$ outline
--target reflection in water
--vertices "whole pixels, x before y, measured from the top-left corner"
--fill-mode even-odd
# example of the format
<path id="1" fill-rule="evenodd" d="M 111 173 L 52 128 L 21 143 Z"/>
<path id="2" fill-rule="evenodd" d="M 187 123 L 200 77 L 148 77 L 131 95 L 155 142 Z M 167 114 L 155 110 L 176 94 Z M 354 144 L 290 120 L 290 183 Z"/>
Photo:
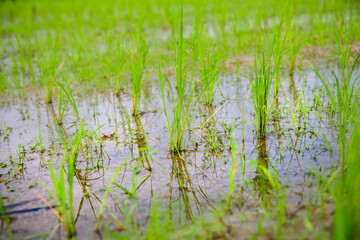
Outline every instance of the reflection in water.
<path id="1" fill-rule="evenodd" d="M 169 193 L 169 210 L 172 220 L 172 212 L 173 204 L 176 203 L 179 207 L 179 224 L 185 220 L 193 220 L 194 216 L 192 205 L 193 207 L 195 202 L 195 208 L 197 212 L 197 215 L 201 213 L 201 205 L 197 195 L 197 191 L 206 201 L 208 201 L 207 197 L 205 193 L 200 186 L 195 187 L 190 176 L 187 168 L 187 164 L 183 157 L 178 155 L 174 155 L 176 156 L 171 156 L 172 164 L 172 169 L 170 174 Z M 185 215 L 185 219 L 182 217 L 183 212 Z M 172 198 L 178 194 L 178 196 L 174 199 Z M 173 182 L 176 187 L 173 187 Z"/>
<path id="2" fill-rule="evenodd" d="M 271 186 L 267 176 L 265 174 L 263 170 L 263 169 L 267 169 L 268 171 L 269 166 L 269 162 L 268 155 L 266 147 L 266 138 L 264 138 L 258 140 L 257 151 L 258 149 L 258 154 L 256 171 L 256 175 L 253 180 L 255 190 L 258 191 L 259 196 L 258 194 L 259 199 L 264 200 L 267 195 L 268 191 L 269 190 Z"/>
<path id="3" fill-rule="evenodd" d="M 300 151 L 299 150 L 301 147 L 303 139 L 296 136 L 294 136 L 294 139 L 291 135 L 290 137 L 291 141 L 291 148 L 290 148 L 292 151 L 291 156 L 289 161 L 288 166 L 284 175 L 284 179 L 286 177 L 289 170 L 292 162 L 294 158 L 294 154 L 295 155 L 299 168 L 300 171 L 302 171 L 301 163 L 300 163 L 299 159 L 299 155 Z"/>
<path id="4" fill-rule="evenodd" d="M 132 117 L 134 118 L 136 126 L 135 142 L 138 146 L 139 156 L 139 161 L 141 161 L 142 167 L 143 167 L 149 171 L 151 171 L 151 165 L 149 160 L 151 160 L 151 156 L 149 152 L 149 149 L 147 140 L 142 123 L 139 117 L 137 116 Z"/>
<path id="5" fill-rule="evenodd" d="M 74 175 L 78 182 L 82 190 L 83 195 L 82 196 L 79 205 L 78 211 L 76 216 L 75 223 L 76 223 L 80 215 L 81 210 L 85 199 L 88 201 L 93 214 L 95 219 L 97 218 L 92 201 L 91 200 L 90 196 L 91 181 L 97 180 L 101 179 L 104 175 L 104 169 L 90 173 L 86 171 L 82 171 L 78 169 L 74 168 Z M 91 193 L 99 202 L 101 202 L 99 198 L 93 193 Z M 97 176 L 93 178 L 89 178 L 93 175 Z"/>
<path id="6" fill-rule="evenodd" d="M 127 112 L 122 102 L 122 98 L 121 100 L 120 95 L 116 95 L 117 102 L 116 103 L 114 99 L 114 108 L 118 107 L 120 110 L 120 118 L 121 122 L 126 123 L 127 121 Z M 122 133 L 125 133 L 129 131 L 127 131 L 126 130 L 126 124 L 122 124 L 119 126 L 122 126 Z M 115 108 L 114 110 L 114 112 L 117 113 L 118 111 Z M 116 115 L 118 114 L 115 114 L 115 121 L 116 119 Z M 130 129 L 128 130 L 131 131 Z"/>

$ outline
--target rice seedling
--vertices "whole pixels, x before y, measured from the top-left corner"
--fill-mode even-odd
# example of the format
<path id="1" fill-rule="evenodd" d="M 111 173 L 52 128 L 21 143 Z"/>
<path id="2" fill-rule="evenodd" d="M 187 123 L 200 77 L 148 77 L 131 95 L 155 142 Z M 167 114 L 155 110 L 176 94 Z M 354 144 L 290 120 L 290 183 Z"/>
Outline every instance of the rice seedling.
<path id="1" fill-rule="evenodd" d="M 299 53 L 301 48 L 301 44 L 299 41 L 297 34 L 299 29 L 298 28 L 294 21 L 294 9 L 290 8 L 287 10 L 285 23 L 286 27 L 286 31 L 284 35 L 284 39 L 282 40 L 287 40 L 287 42 L 286 51 L 288 62 L 288 73 L 289 75 L 293 75 L 295 71 L 297 57 Z"/>
<path id="2" fill-rule="evenodd" d="M 164 78 L 162 74 L 160 64 L 158 68 L 158 76 L 160 83 L 162 97 L 164 108 L 164 113 L 166 120 L 166 126 L 169 132 L 170 138 L 170 153 L 178 153 L 183 150 L 184 138 L 185 133 L 187 128 L 187 124 L 189 119 L 191 110 L 193 105 L 194 91 L 195 87 L 194 74 L 194 66 L 193 68 L 191 77 L 189 85 L 190 89 L 186 90 L 188 91 L 187 100 L 185 95 L 186 87 L 186 71 L 186 67 L 185 60 L 183 54 L 183 46 L 184 42 L 183 35 L 183 7 L 181 4 L 180 11 L 180 20 L 179 41 L 176 47 L 175 63 L 176 67 L 176 89 L 178 94 L 177 99 L 175 99 L 174 92 L 168 79 L 165 78 L 170 88 L 173 104 L 172 116 L 169 116 L 168 111 L 166 107 L 164 86 Z M 197 98 L 194 104 L 196 104 L 199 98 Z M 195 64 L 193 61 L 193 65 Z"/>
<path id="3" fill-rule="evenodd" d="M 53 93 L 55 85 L 57 75 L 58 75 L 64 63 L 64 60 L 61 64 L 60 62 L 60 58 L 56 52 L 45 52 L 42 57 L 38 55 L 38 67 L 40 70 L 40 82 L 42 83 L 44 90 L 44 97 L 45 103 L 51 103 L 53 100 Z"/>
<path id="4" fill-rule="evenodd" d="M 226 207 L 229 211 L 230 210 L 231 204 L 232 195 L 235 189 L 234 179 L 238 163 L 237 164 L 236 155 L 235 136 L 234 127 L 232 130 L 232 138 L 231 151 L 232 161 L 232 165 L 233 166 L 229 167 L 229 190 L 227 202 Z"/>
<path id="5" fill-rule="evenodd" d="M 66 78 L 66 88 L 59 82 L 56 83 L 59 85 L 66 95 L 67 99 L 70 103 L 73 108 L 74 111 L 77 118 L 79 122 L 81 122 L 79 112 L 74 98 L 70 87 L 68 82 Z"/>
<path id="6" fill-rule="evenodd" d="M 212 105 L 214 98 L 214 96 L 219 84 L 218 80 L 218 76 L 220 69 L 220 62 L 218 50 L 216 50 L 215 44 L 210 42 L 212 41 L 207 38 L 203 37 L 199 47 L 200 67 L 200 71 L 201 75 L 200 77 L 202 86 L 204 91 L 203 96 L 203 100 L 205 105 Z"/>
<path id="7" fill-rule="evenodd" d="M 0 132 L 2 132 L 1 136 L 2 135 L 3 135 L 3 139 L 8 140 L 9 140 L 10 133 L 12 129 L 9 127 L 4 123 L 4 130 Z"/>
<path id="8" fill-rule="evenodd" d="M 254 78 L 249 78 L 251 85 L 252 99 L 252 104 L 255 111 L 255 123 L 257 134 L 259 138 L 264 138 L 266 135 L 266 128 L 270 112 L 273 105 L 269 103 L 269 98 L 274 77 L 279 67 L 280 62 L 281 58 L 281 53 L 277 52 L 275 58 L 275 46 L 280 52 L 279 47 L 280 35 L 282 27 L 283 19 L 276 28 L 274 35 L 272 39 L 267 35 L 268 44 L 267 49 L 263 46 L 260 57 L 255 60 L 254 71 Z"/>
<path id="9" fill-rule="evenodd" d="M 33 137 L 35 144 L 32 146 L 30 146 L 30 150 L 33 151 L 35 150 L 38 145 L 40 153 L 43 153 L 45 150 L 42 144 L 43 137 L 41 131 L 40 126 L 39 124 L 39 129 L 38 138 L 34 136 Z"/>
<path id="10" fill-rule="evenodd" d="M 104 76 L 114 82 L 114 91 L 116 95 L 119 95 L 123 87 L 122 84 L 125 77 L 125 71 L 129 64 L 127 60 L 126 47 L 124 43 L 123 44 L 123 39 L 126 39 L 121 35 L 119 36 L 117 41 L 114 45 L 112 42 L 112 37 L 109 33 L 107 37 L 108 39 L 107 43 L 108 47 L 107 52 L 104 57 L 103 61 L 104 67 Z"/>
<path id="11" fill-rule="evenodd" d="M 289 126 L 290 128 L 293 122 L 294 122 L 296 128 L 298 132 L 300 131 L 299 124 L 297 120 L 296 119 L 296 115 L 298 111 L 300 104 L 301 106 L 302 97 L 304 90 L 303 88 L 297 100 L 296 105 L 294 110 L 291 105 L 287 99 L 286 95 L 284 93 L 283 95 L 287 104 L 288 104 L 288 107 L 291 113 L 292 118 L 290 123 Z"/>
<path id="12" fill-rule="evenodd" d="M 306 83 L 305 73 L 303 65 L 303 62 L 301 58 L 300 59 L 301 76 L 302 78 L 303 84 L 302 91 L 303 95 L 303 99 L 304 100 L 300 101 L 300 110 L 302 114 L 303 120 L 303 129 L 307 129 L 308 120 L 307 115 L 310 111 L 310 107 L 308 103 L 308 101 L 306 95 L 305 89 Z"/>
<path id="13" fill-rule="evenodd" d="M 354 118 L 356 112 L 354 108 L 356 106 L 355 102 L 360 90 L 356 83 L 360 76 L 353 76 L 357 64 L 360 58 L 360 54 L 356 56 L 351 64 L 351 52 L 352 46 L 347 34 L 348 28 L 342 27 L 340 30 L 341 36 L 334 27 L 334 35 L 336 40 L 337 50 L 338 51 L 340 72 L 338 74 L 334 71 L 332 71 L 334 85 L 329 79 L 322 76 L 318 70 L 313 66 L 311 67 L 321 81 L 328 96 L 333 110 L 334 109 L 336 116 L 335 121 L 338 128 L 338 142 L 340 154 L 340 159 L 342 167 L 345 168 L 346 164 L 346 151 L 348 139 L 348 130 L 353 128 Z M 340 39 L 340 35 L 343 39 Z"/>
<path id="14" fill-rule="evenodd" d="M 270 50 L 269 55 L 270 59 L 273 58 L 273 59 L 269 61 L 273 61 L 274 67 L 273 71 L 274 73 L 274 100 L 278 97 L 280 85 L 280 73 L 282 61 L 285 49 L 285 42 L 286 34 L 282 34 L 282 28 L 284 23 L 286 19 L 286 11 L 283 15 L 281 20 L 275 31 L 275 35 L 273 37 L 273 43 L 269 44 L 269 49 L 273 48 L 274 49 Z"/>
<path id="15" fill-rule="evenodd" d="M 20 171 L 24 169 L 24 165 L 25 153 L 26 153 L 23 144 L 19 144 L 17 152 L 18 158 L 19 158 L 18 169 Z"/>
<path id="16" fill-rule="evenodd" d="M 50 162 L 48 164 L 55 190 L 54 194 L 49 193 L 50 198 L 59 206 L 59 213 L 62 215 L 57 215 L 63 224 L 68 238 L 75 238 L 76 234 L 75 222 L 74 211 L 73 188 L 73 181 L 75 165 L 79 152 L 81 148 L 81 142 L 83 135 L 84 122 L 82 122 L 78 130 L 75 138 L 72 143 L 70 155 L 68 155 L 67 151 L 68 149 L 66 143 L 64 146 L 64 157 L 59 175 L 59 177 L 56 176 L 54 168 Z M 64 169 L 67 165 L 67 177 L 64 176 Z M 66 186 L 69 190 L 67 192 Z"/>
<path id="17" fill-rule="evenodd" d="M 360 195 L 358 189 L 360 186 L 360 179 L 359 175 L 360 167 L 359 163 L 360 155 L 359 147 L 360 139 L 360 123 L 359 118 L 357 118 L 355 128 L 353 133 L 351 136 L 347 145 L 346 168 L 338 178 L 333 190 L 333 194 L 335 205 L 335 215 L 333 225 L 333 234 L 336 239 L 360 239 L 360 232 L 358 227 L 360 223 L 360 218 L 358 213 L 360 210 Z"/>
<path id="18" fill-rule="evenodd" d="M 132 111 L 132 115 L 137 117 L 138 113 L 138 107 L 140 103 L 142 85 L 143 83 L 144 77 L 143 77 L 146 64 L 149 47 L 146 42 L 141 36 L 138 36 L 137 43 L 136 41 L 137 47 L 136 49 L 132 48 L 131 43 L 129 47 L 128 52 L 130 59 L 131 78 L 132 94 L 132 104 L 133 102 Z"/>
<path id="19" fill-rule="evenodd" d="M 5 210 L 4 203 L 4 201 L 1 190 L 0 192 L 0 218 L 5 224 L 6 229 L 7 231 L 8 237 L 9 239 L 13 239 L 13 233 L 11 227 L 11 221 Z"/>
<path id="20" fill-rule="evenodd" d="M 60 91 L 59 99 L 58 110 L 57 123 L 60 125 L 62 125 L 64 121 L 65 116 L 65 112 L 68 111 L 67 102 L 67 98 L 63 98 L 63 91 Z"/>

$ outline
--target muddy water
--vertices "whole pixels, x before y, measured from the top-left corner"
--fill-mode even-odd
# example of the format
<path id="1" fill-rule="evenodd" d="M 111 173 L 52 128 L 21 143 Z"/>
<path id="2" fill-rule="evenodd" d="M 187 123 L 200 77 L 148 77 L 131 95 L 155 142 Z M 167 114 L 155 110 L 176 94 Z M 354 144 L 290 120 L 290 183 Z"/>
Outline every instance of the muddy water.
<path id="1" fill-rule="evenodd" d="M 229 187 L 229 168 L 231 164 L 231 150 L 229 150 L 231 139 L 230 129 L 234 127 L 236 146 L 236 157 L 239 164 L 235 178 L 237 186 L 236 195 L 246 194 L 250 191 L 247 186 L 239 194 L 239 186 L 247 179 L 256 191 L 259 199 L 268 185 L 259 175 L 259 169 L 264 166 L 273 174 L 277 174 L 282 184 L 287 186 L 287 203 L 296 203 L 309 199 L 311 171 L 326 170 L 337 165 L 338 153 L 336 149 L 336 131 L 321 105 L 323 101 L 322 88 L 312 72 L 305 72 L 305 83 L 298 74 L 288 78 L 282 83 L 280 96 L 276 102 L 277 112 L 272 115 L 268 127 L 268 138 L 257 140 L 253 124 L 254 119 L 252 107 L 249 98 L 249 81 L 231 74 L 224 74 L 213 107 L 204 107 L 201 103 L 192 111 L 191 129 L 186 134 L 187 151 L 182 152 L 181 157 L 169 155 L 169 137 L 162 109 L 161 93 L 158 85 L 147 83 L 144 89 L 140 117 L 126 116 L 131 113 L 131 97 L 126 91 L 117 96 L 110 93 L 86 93 L 76 99 L 80 114 L 84 116 L 88 135 L 93 131 L 103 139 L 101 147 L 94 137 L 82 141 L 87 147 L 77 160 L 75 173 L 74 200 L 77 233 L 80 238 L 91 237 L 97 238 L 93 231 L 105 189 L 119 166 L 126 161 L 126 165 L 117 177 L 110 193 L 106 200 L 106 206 L 122 221 L 130 215 L 136 223 L 145 228 L 148 214 L 155 201 L 159 199 L 164 210 L 169 212 L 174 222 L 190 221 L 202 213 L 214 211 L 218 202 L 226 199 Z M 1 193 L 11 220 L 11 227 L 16 238 L 40 233 L 53 234 L 51 238 L 66 238 L 63 228 L 59 231 L 59 221 L 52 211 L 45 208 L 47 203 L 53 205 L 46 190 L 52 191 L 53 186 L 48 166 L 49 161 L 59 172 L 62 161 L 63 147 L 60 141 L 61 137 L 74 135 L 78 126 L 70 104 L 62 125 L 57 124 L 58 102 L 46 105 L 38 99 L 29 96 L 16 102 L 2 102 L 0 107 L 1 123 L 0 155 L 1 167 Z M 311 110 L 307 114 L 307 123 L 304 129 L 303 119 L 297 111 L 295 119 L 304 133 L 298 135 L 291 111 L 295 111 L 299 98 L 305 99 Z M 117 228 L 113 222 L 104 219 L 103 224 L 109 225 L 111 230 Z M 41 153 L 39 146 L 33 147 L 41 137 L 44 150 Z M 169 109 L 171 109 L 170 93 L 168 89 L 166 101 Z M 19 169 L 20 156 L 24 156 L 23 169 Z M 2 224 L 2 234 L 6 234 L 5 226 Z M 251 205 L 252 200 L 248 198 L 245 203 Z M 243 121 L 239 107 L 241 107 L 244 117 Z M 128 195 L 119 185 L 128 190 Z M 20 145 L 24 145 L 24 154 Z"/>

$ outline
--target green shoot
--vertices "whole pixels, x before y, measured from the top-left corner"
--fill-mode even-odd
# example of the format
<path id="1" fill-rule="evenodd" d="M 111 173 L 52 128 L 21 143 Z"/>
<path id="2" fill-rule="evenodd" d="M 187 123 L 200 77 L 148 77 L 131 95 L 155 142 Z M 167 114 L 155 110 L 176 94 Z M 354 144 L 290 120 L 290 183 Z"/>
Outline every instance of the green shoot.
<path id="1" fill-rule="evenodd" d="M 65 144 L 64 154 L 64 158 L 61 169 L 65 168 L 65 161 L 67 166 L 67 179 L 64 175 L 64 171 L 62 169 L 59 174 L 59 178 L 56 177 L 54 168 L 49 161 L 48 165 L 51 175 L 52 180 L 55 188 L 55 194 L 56 198 L 52 195 L 50 195 L 53 201 L 58 203 L 60 211 L 63 215 L 61 219 L 64 225 L 68 238 L 74 238 L 76 234 L 75 223 L 73 199 L 73 179 L 74 175 L 75 163 L 81 148 L 81 140 L 83 136 L 83 128 L 84 124 L 82 123 L 77 133 L 72 145 L 71 150 L 70 156 L 68 156 L 67 151 L 67 145 Z M 66 185 L 68 185 L 68 193 L 66 193 Z"/>

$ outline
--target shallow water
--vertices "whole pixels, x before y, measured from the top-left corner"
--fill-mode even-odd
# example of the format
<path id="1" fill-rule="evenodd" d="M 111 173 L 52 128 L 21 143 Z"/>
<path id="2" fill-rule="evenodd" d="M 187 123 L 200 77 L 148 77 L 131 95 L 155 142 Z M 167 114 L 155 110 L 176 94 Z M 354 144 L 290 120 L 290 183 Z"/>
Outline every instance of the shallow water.
<path id="1" fill-rule="evenodd" d="M 188 150 L 183 152 L 181 157 L 173 157 L 169 152 L 169 138 L 162 109 L 161 93 L 158 84 L 148 83 L 144 86 L 140 118 L 129 116 L 133 139 L 130 137 L 126 115 L 131 113 L 131 102 L 129 93 L 123 92 L 118 96 L 111 93 L 97 93 L 89 92 L 76 99 L 80 114 L 85 117 L 86 129 L 98 132 L 104 141 L 101 147 L 94 138 L 87 141 L 88 148 L 79 157 L 76 163 L 74 194 L 74 205 L 77 218 L 76 227 L 79 238 L 94 236 L 94 228 L 103 194 L 116 170 L 125 160 L 127 164 L 116 178 L 115 182 L 133 193 L 128 195 L 120 188 L 114 185 L 105 203 L 120 220 L 124 220 L 133 205 L 139 206 L 131 215 L 140 226 L 146 226 L 148 214 L 156 199 L 161 198 L 163 208 L 168 210 L 175 222 L 189 221 L 202 213 L 214 211 L 218 202 L 226 199 L 229 187 L 229 168 L 231 164 L 231 152 L 228 147 L 231 140 L 230 129 L 234 126 L 238 166 L 235 179 L 237 185 L 236 194 L 248 195 L 250 189 L 245 185 L 243 191 L 238 192 L 245 178 L 250 181 L 257 193 L 256 197 L 260 198 L 263 193 L 262 189 L 270 187 L 259 177 L 259 168 L 264 167 L 279 177 L 281 183 L 287 186 L 287 200 L 288 204 L 301 202 L 311 194 L 313 186 L 309 182 L 311 171 L 325 171 L 338 165 L 338 154 L 336 144 L 336 130 L 322 105 L 323 99 L 321 84 L 315 77 L 314 72 L 305 72 L 305 84 L 298 74 L 288 78 L 282 83 L 280 96 L 276 103 L 279 115 L 270 117 L 267 139 L 258 140 L 254 131 L 252 109 L 249 99 L 249 81 L 232 74 L 221 74 L 222 82 L 215 98 L 214 107 L 205 107 L 201 104 L 195 107 L 192 114 L 191 131 L 187 132 L 185 140 Z M 0 113 L 2 120 L 0 146 L 0 161 L 4 164 L 0 170 L 1 182 L 1 192 L 7 206 L 18 203 L 11 211 L 46 207 L 45 202 L 52 203 L 45 188 L 53 189 L 50 173 L 47 165 L 49 160 L 59 170 L 62 160 L 63 147 L 59 142 L 60 137 L 74 134 L 77 128 L 75 116 L 70 105 L 64 123 L 59 126 L 55 119 L 58 110 L 57 103 L 46 105 L 39 99 L 28 96 L 22 100 L 5 102 L 0 104 Z M 22 237 L 43 232 L 54 231 L 53 238 L 62 238 L 66 236 L 63 230 L 57 231 L 59 221 L 53 212 L 47 209 L 10 215 L 15 238 Z M 305 133 L 298 135 L 291 111 L 295 111 L 299 97 L 304 98 L 303 93 L 311 108 L 307 115 L 307 129 L 303 129 L 303 118 L 296 113 L 296 120 Z M 11 164 L 19 162 L 19 144 L 23 144 L 26 151 L 23 170 L 15 171 L 19 167 Z M 39 126 L 43 138 L 42 143 L 45 149 L 42 154 L 37 146 L 35 152 L 29 149 L 35 145 L 34 137 L 39 139 Z M 171 109 L 170 93 L 167 89 L 166 106 Z M 248 197 L 245 203 L 250 207 L 254 200 Z M 242 120 L 239 105 L 244 113 L 244 124 Z M 7 139 L 5 127 L 11 129 Z M 319 95 L 319 107 L 314 104 Z M 113 223 L 107 222 L 111 227 L 115 228 Z M 27 203 L 21 203 L 28 200 L 34 200 Z M 3 225 L 2 234 L 6 230 Z"/>

